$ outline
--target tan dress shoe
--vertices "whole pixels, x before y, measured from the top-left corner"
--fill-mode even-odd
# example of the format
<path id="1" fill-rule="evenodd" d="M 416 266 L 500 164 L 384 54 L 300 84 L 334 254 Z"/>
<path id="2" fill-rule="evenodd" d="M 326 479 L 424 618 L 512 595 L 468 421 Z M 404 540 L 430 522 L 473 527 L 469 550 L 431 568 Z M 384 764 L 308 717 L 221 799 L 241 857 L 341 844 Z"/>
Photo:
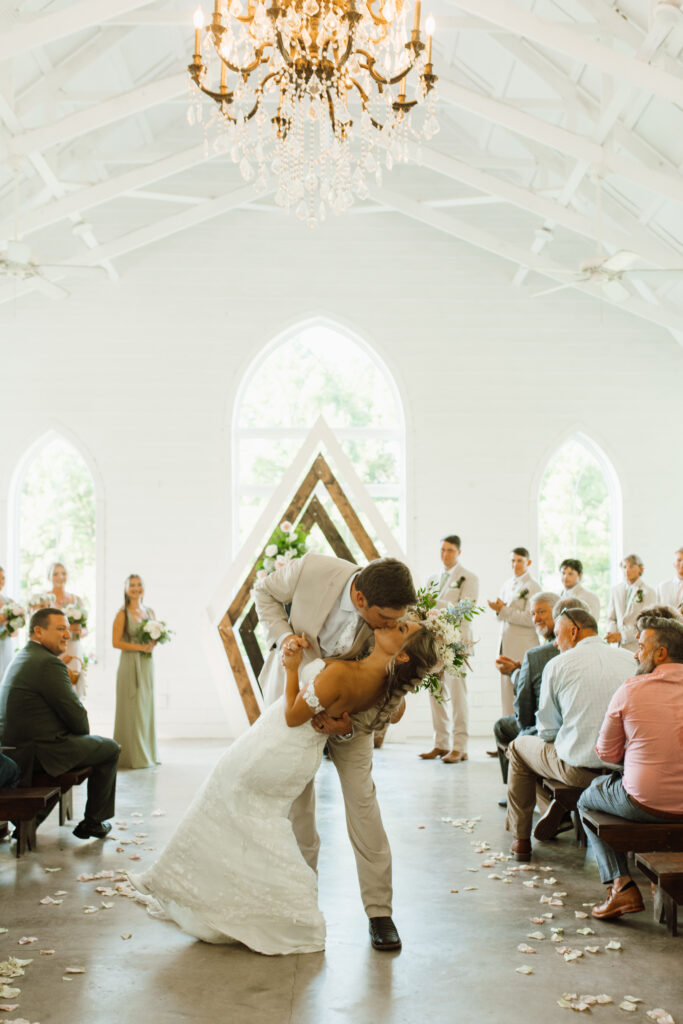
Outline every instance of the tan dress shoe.
<path id="1" fill-rule="evenodd" d="M 592 916 L 599 919 L 617 918 L 625 914 L 639 912 L 645 908 L 640 891 L 634 882 L 627 887 L 617 891 L 614 886 L 610 886 L 607 899 L 601 904 L 592 908 Z"/>
<path id="2" fill-rule="evenodd" d="M 445 749 L 434 747 L 431 751 L 424 753 L 419 754 L 419 758 L 427 760 L 442 757 L 449 752 Z"/>
<path id="3" fill-rule="evenodd" d="M 452 750 L 443 757 L 443 763 L 457 763 L 468 760 L 468 756 L 466 752 L 461 752 L 456 750 Z"/>
<path id="4" fill-rule="evenodd" d="M 510 848 L 510 852 L 518 862 L 526 863 L 531 860 L 531 844 L 530 839 L 514 838 Z"/>

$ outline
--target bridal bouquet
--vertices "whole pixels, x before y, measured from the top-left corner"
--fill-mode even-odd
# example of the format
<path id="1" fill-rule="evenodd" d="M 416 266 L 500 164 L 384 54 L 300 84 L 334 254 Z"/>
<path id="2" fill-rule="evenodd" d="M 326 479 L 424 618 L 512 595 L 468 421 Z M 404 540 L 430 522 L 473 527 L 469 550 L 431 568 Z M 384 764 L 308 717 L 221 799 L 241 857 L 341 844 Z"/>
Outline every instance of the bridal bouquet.
<path id="1" fill-rule="evenodd" d="M 256 576 L 260 579 L 265 577 L 294 559 L 302 557 L 306 552 L 306 544 L 308 533 L 302 525 L 295 526 L 285 519 L 276 529 L 272 535 L 262 557 L 257 564 L 257 571 Z"/>
<path id="2" fill-rule="evenodd" d="M 41 608 L 52 607 L 56 607 L 56 598 L 53 592 L 34 592 L 29 599 L 29 607 L 34 610 Z"/>
<path id="3" fill-rule="evenodd" d="M 468 657 L 471 652 L 471 644 L 462 639 L 461 628 L 463 621 L 470 621 L 484 610 L 468 598 L 439 610 L 435 608 L 438 597 L 438 588 L 436 584 L 429 587 L 418 590 L 418 598 L 412 614 L 435 636 L 439 657 L 440 667 L 421 680 L 419 689 L 427 689 L 438 701 L 441 690 L 441 678 L 443 674 L 464 675 L 464 670 L 469 667 Z"/>
<path id="4" fill-rule="evenodd" d="M 16 633 L 26 625 L 26 611 L 22 606 L 15 602 L 10 601 L 0 608 L 0 614 L 4 614 L 4 619 L 0 624 L 0 635 L 4 635 L 8 636 Z"/>
<path id="5" fill-rule="evenodd" d="M 75 625 L 85 629 L 87 625 L 88 613 L 84 606 L 77 602 L 63 607 L 63 611 L 67 618 L 70 626 Z"/>
<path id="6" fill-rule="evenodd" d="M 141 621 L 141 630 L 144 641 L 149 642 L 153 641 L 159 644 L 164 644 L 170 642 L 173 632 L 167 627 L 165 622 L 151 619 Z"/>

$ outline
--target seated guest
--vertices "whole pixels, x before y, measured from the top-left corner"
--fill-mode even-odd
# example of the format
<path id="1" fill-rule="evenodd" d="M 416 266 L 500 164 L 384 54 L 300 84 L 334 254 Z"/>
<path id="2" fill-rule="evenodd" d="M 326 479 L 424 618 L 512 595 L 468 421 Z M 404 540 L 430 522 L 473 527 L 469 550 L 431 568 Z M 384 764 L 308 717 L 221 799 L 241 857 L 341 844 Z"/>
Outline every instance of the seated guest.
<path id="1" fill-rule="evenodd" d="M 507 747 L 510 766 L 506 828 L 514 836 L 511 851 L 518 861 L 529 861 L 531 854 L 531 827 L 536 795 L 536 780 L 539 775 L 574 787 L 587 788 L 603 766 L 595 751 L 595 744 L 609 701 L 618 688 L 633 671 L 634 659 L 630 653 L 607 645 L 597 636 L 597 623 L 591 614 L 581 609 L 565 607 L 554 612 L 556 643 L 562 655 L 548 663 L 543 672 L 537 720 L 538 735 L 519 736 Z M 533 836 L 541 841 L 557 835 L 567 811 L 556 799 L 537 823 Z"/>
<path id="2" fill-rule="evenodd" d="M 0 735 L 4 743 L 17 747 L 17 753 L 30 747 L 34 755 L 34 769 L 55 776 L 74 769 L 90 767 L 94 770 L 88 779 L 88 792 L 84 818 L 73 831 L 78 838 L 103 838 L 112 829 L 107 820 L 114 815 L 116 775 L 120 747 L 114 740 L 89 734 L 88 715 L 71 685 L 66 667 L 60 656 L 65 650 L 71 636 L 67 617 L 59 609 L 43 608 L 33 614 L 29 624 L 30 640 L 15 657 L 7 670 L 0 688 Z"/>
<path id="3" fill-rule="evenodd" d="M 20 777 L 20 770 L 17 764 L 13 760 L 0 752 L 0 789 L 7 788 L 17 788 Z"/>
<path id="4" fill-rule="evenodd" d="M 582 562 L 578 559 L 565 558 L 560 565 L 560 571 L 563 587 L 561 598 L 577 598 L 585 603 L 594 619 L 599 622 L 600 602 L 598 595 L 582 586 L 583 570 Z"/>
<path id="5" fill-rule="evenodd" d="M 500 718 L 495 722 L 493 731 L 498 744 L 507 744 L 519 734 L 536 733 L 536 715 L 543 669 L 550 659 L 560 654 L 555 644 L 553 608 L 559 600 L 556 594 L 549 592 L 540 592 L 533 595 L 530 602 L 532 620 L 537 633 L 544 640 L 541 644 L 526 651 L 521 662 L 503 655 L 496 658 L 496 666 L 499 672 L 510 677 L 514 692 L 514 714 Z M 497 747 L 503 781 L 507 785 L 508 767 L 509 763 L 504 750 Z M 506 801 L 501 801 L 501 806 L 506 806 Z"/>
<path id="6" fill-rule="evenodd" d="M 638 647 L 636 621 L 645 608 L 656 603 L 656 592 L 642 580 L 644 565 L 638 554 L 630 554 L 622 559 L 621 566 L 625 580 L 611 589 L 608 616 L 606 639 L 608 643 L 615 643 L 624 648 L 635 653 Z"/>
<path id="7" fill-rule="evenodd" d="M 675 571 L 674 578 L 661 583 L 658 588 L 657 599 L 660 605 L 671 606 L 679 610 L 683 608 L 683 546 L 675 552 L 673 567 Z"/>
<path id="8" fill-rule="evenodd" d="M 619 772 L 595 780 L 579 799 L 579 811 L 599 810 L 640 823 L 683 821 L 683 761 L 681 757 L 683 730 L 683 617 L 670 607 L 655 606 L 646 610 L 638 619 L 639 641 L 636 657 L 639 663 L 635 676 L 626 680 L 612 697 L 595 748 L 603 761 L 613 764 L 624 763 L 623 777 Z M 640 891 L 628 872 L 626 854 L 617 852 L 587 829 L 588 842 L 596 857 L 602 882 L 609 886 L 607 899 L 591 910 L 595 918 L 614 918 L 644 909 Z"/>

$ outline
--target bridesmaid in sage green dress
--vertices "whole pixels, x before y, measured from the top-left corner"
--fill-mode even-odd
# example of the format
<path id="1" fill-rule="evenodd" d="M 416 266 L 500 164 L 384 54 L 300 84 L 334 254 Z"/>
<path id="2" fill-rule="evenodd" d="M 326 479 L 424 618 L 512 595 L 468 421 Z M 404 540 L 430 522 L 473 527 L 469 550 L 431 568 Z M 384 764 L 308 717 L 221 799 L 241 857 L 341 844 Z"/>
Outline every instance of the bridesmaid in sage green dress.
<path id="1" fill-rule="evenodd" d="M 152 654 L 155 642 L 145 642 L 141 629 L 142 621 L 154 618 L 154 611 L 143 604 L 144 586 L 141 577 L 133 574 L 126 579 L 124 591 L 124 607 L 119 610 L 113 623 L 113 647 L 122 651 L 117 676 L 116 707 L 114 737 L 121 747 L 118 768 L 145 768 L 159 763 L 156 740 L 154 697 L 154 668 Z"/>

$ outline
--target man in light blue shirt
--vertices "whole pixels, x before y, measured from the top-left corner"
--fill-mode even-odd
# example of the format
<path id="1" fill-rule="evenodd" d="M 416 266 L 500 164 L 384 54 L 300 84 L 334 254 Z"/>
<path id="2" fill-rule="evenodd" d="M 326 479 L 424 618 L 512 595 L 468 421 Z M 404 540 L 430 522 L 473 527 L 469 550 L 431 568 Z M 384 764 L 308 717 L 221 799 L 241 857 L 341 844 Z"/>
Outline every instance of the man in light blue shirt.
<path id="1" fill-rule="evenodd" d="M 605 644 L 597 635 L 597 623 L 590 613 L 581 609 L 564 607 L 554 609 L 556 643 L 562 655 L 549 662 L 543 672 L 537 720 L 538 736 L 519 736 L 508 747 L 510 766 L 506 828 L 514 837 L 511 850 L 518 861 L 529 861 L 531 854 L 531 830 L 538 775 L 584 789 L 604 767 L 595 751 L 595 744 L 610 700 L 621 684 L 634 673 L 635 661 L 631 653 Z M 558 801 L 553 801 L 534 829 L 534 837 L 541 840 L 550 838 L 556 834 L 566 811 Z"/>

